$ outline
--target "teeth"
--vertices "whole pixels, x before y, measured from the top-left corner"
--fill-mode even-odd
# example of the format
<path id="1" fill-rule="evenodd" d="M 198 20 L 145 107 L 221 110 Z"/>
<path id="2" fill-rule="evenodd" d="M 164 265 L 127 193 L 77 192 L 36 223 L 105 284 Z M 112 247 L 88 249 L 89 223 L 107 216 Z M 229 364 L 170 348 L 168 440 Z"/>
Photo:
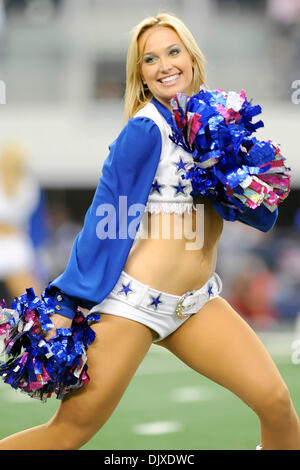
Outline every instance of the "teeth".
<path id="1" fill-rule="evenodd" d="M 172 81 L 178 78 L 179 76 L 179 74 L 178 74 L 168 77 L 165 78 L 160 80 L 162 82 L 167 82 Z"/>

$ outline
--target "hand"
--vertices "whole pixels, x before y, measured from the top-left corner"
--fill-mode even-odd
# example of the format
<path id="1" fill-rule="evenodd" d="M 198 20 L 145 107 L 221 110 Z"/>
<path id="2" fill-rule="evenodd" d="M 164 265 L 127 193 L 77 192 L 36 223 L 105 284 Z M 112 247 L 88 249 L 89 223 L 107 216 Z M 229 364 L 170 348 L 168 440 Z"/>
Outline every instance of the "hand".
<path id="1" fill-rule="evenodd" d="M 50 316 L 50 318 L 55 327 L 53 328 L 52 328 L 46 332 L 44 334 L 45 339 L 49 341 L 51 339 L 56 335 L 56 332 L 57 328 L 71 328 L 72 322 L 72 320 L 66 317 L 56 313 Z"/>

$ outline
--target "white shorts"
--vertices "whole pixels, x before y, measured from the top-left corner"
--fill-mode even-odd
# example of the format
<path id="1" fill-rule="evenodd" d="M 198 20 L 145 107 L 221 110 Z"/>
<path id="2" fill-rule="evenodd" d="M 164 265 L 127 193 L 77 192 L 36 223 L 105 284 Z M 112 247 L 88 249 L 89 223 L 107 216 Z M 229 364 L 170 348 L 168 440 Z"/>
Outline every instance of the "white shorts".
<path id="1" fill-rule="evenodd" d="M 159 291 L 148 286 L 135 279 L 123 270 L 114 288 L 104 300 L 91 309 L 91 313 L 106 313 L 123 317 L 139 322 L 149 327 L 157 333 L 158 337 L 152 342 L 158 342 L 165 338 L 178 328 L 193 314 L 197 312 L 210 300 L 219 296 L 222 289 L 222 281 L 216 272 L 211 277 L 200 289 L 192 291 L 188 291 L 181 296 L 178 296 Z"/>

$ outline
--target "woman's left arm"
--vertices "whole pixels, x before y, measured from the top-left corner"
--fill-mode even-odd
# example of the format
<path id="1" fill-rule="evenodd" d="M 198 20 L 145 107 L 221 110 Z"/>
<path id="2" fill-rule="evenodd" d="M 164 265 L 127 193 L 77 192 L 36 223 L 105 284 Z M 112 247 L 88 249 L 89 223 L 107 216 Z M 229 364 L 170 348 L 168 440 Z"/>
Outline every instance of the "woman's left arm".
<path id="1" fill-rule="evenodd" d="M 242 213 L 235 208 L 221 204 L 221 202 L 217 200 L 215 196 L 211 195 L 210 200 L 215 209 L 225 220 L 233 222 L 237 220 L 245 224 L 264 232 L 270 231 L 273 227 L 275 223 L 278 216 L 278 208 L 272 212 L 263 204 L 254 209 L 247 207 Z"/>

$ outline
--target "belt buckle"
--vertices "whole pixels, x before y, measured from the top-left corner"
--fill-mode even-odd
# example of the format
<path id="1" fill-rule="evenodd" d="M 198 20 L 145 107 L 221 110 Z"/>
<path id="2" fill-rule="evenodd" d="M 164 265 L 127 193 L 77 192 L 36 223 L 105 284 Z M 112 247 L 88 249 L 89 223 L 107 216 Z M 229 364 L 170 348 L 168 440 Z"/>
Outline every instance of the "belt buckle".
<path id="1" fill-rule="evenodd" d="M 196 291 L 194 290 L 189 290 L 181 296 L 176 306 L 175 311 L 176 314 L 178 318 L 183 319 L 189 316 L 189 314 L 183 314 L 182 311 L 182 304 L 186 297 L 193 294 Z"/>

